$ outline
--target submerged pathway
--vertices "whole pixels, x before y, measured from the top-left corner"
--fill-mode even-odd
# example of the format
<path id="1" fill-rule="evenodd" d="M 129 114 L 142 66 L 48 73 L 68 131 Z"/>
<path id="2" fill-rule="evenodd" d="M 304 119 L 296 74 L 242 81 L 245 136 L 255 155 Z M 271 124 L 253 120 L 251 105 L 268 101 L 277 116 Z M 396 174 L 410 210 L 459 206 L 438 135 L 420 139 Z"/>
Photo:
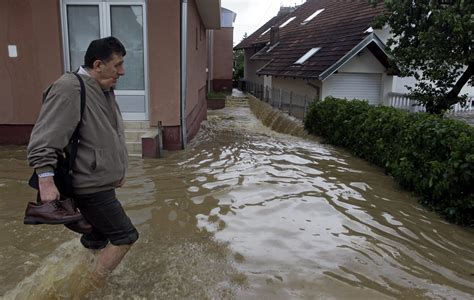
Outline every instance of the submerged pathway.
<path id="1" fill-rule="evenodd" d="M 474 297 L 474 230 L 449 224 L 417 204 L 416 199 L 401 189 L 379 169 L 340 150 L 311 139 L 277 133 L 262 124 L 245 105 L 235 105 L 222 110 L 209 112 L 208 120 L 186 151 L 166 153 L 164 158 L 157 160 L 132 159 L 126 185 L 118 195 L 141 235 L 138 242 L 105 286 L 84 290 L 79 283 L 84 281 L 93 257 L 79 245 L 78 236 L 59 226 L 24 226 L 21 221 L 25 204 L 35 196 L 26 186 L 25 180 L 30 172 L 25 163 L 24 148 L 0 147 L 0 295 L 8 299 L 71 297 L 71 293 L 82 293 L 91 298 L 128 299 L 132 298 L 187 299 L 334 299 L 447 298 L 468 299 Z M 291 122 L 258 103 L 250 103 L 253 110 L 275 128 L 291 129 Z"/>

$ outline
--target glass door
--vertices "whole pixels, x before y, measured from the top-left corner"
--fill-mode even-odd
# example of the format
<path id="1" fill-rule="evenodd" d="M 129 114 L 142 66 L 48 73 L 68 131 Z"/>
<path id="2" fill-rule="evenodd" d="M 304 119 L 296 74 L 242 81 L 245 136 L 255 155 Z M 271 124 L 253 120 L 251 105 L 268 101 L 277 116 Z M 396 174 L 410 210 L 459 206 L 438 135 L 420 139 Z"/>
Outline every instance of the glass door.
<path id="1" fill-rule="evenodd" d="M 119 80 L 115 90 L 117 100 L 125 120 L 148 120 L 147 82 L 146 77 L 147 72 L 146 63 L 146 33 L 145 4 L 141 1 L 91 1 L 63 0 L 62 5 L 63 27 L 65 50 L 65 65 L 66 71 L 75 71 L 82 64 L 85 52 L 90 42 L 95 39 L 112 35 L 118 38 L 125 46 L 127 53 L 125 57 L 125 75 Z"/>

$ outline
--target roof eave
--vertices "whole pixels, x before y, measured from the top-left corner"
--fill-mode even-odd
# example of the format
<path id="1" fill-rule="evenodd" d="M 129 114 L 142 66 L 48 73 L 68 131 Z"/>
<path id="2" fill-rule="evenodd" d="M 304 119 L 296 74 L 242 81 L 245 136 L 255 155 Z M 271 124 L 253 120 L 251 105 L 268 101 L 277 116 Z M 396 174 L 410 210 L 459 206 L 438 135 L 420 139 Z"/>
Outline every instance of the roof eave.
<path id="1" fill-rule="evenodd" d="M 386 46 L 375 33 L 371 33 L 363 40 L 345 55 L 330 67 L 321 73 L 318 77 L 319 80 L 323 81 L 333 74 L 349 61 L 356 55 L 361 51 L 367 47 L 372 42 L 380 48 L 384 54 L 388 57 L 388 55 L 385 51 Z"/>
<path id="2" fill-rule="evenodd" d="M 221 29 L 221 5 L 220 0 L 197 0 L 196 3 L 198 10 L 204 25 L 206 29 Z"/>

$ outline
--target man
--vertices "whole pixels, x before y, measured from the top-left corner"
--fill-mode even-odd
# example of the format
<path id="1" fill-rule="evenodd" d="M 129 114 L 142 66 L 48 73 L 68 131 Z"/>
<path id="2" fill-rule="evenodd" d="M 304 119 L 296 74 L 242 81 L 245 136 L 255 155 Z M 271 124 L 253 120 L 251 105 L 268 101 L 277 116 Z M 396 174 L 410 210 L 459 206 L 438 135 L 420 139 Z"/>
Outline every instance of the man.
<path id="1" fill-rule="evenodd" d="M 79 143 L 73 170 L 74 199 L 83 216 L 93 227 L 92 232 L 81 236 L 81 242 L 87 249 L 102 249 L 97 255 L 95 274 L 100 277 L 104 277 L 118 265 L 138 237 L 138 233 L 115 196 L 115 188 L 123 186 L 128 162 L 128 156 L 125 143 L 123 122 L 119 108 L 115 100 L 114 89 L 120 76 L 124 75 L 124 58 L 126 51 L 121 42 L 113 36 L 92 41 L 87 49 L 84 59 L 84 66 L 79 68 L 78 73 L 84 81 L 86 96 L 86 103 L 79 129 Z M 66 73 L 53 84 L 42 106 L 39 117 L 32 132 L 28 150 L 28 159 L 30 166 L 34 168 L 39 178 L 39 194 L 42 202 L 57 201 L 60 196 L 57 188 L 54 183 L 53 172 L 57 162 L 57 152 L 63 152 L 80 120 L 80 83 L 74 74 Z"/>

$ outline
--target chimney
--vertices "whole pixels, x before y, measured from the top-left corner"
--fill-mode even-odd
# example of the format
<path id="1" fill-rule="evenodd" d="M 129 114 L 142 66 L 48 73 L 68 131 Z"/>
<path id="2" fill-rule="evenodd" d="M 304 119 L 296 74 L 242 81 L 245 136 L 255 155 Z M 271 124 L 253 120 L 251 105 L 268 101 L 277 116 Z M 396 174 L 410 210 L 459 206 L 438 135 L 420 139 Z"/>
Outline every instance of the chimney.
<path id="1" fill-rule="evenodd" d="M 293 7 L 289 6 L 280 6 L 280 9 L 277 15 L 281 15 L 283 14 L 285 15 L 290 13 L 294 11 L 298 6 Z"/>
<path id="2" fill-rule="evenodd" d="M 277 26 L 272 26 L 270 32 L 270 45 L 273 45 L 279 42 L 279 27 Z"/>

